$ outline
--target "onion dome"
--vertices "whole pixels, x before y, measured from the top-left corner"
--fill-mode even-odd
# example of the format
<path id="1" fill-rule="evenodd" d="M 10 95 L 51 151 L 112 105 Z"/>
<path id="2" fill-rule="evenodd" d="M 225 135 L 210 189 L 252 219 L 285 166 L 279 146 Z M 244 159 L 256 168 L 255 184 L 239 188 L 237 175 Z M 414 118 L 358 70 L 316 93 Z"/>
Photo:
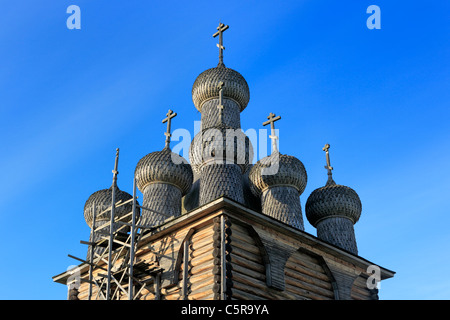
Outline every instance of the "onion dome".
<path id="1" fill-rule="evenodd" d="M 328 172 L 328 179 L 326 185 L 313 191 L 308 198 L 305 206 L 306 216 L 309 222 L 315 227 L 322 220 L 329 217 L 345 217 L 351 220 L 354 224 L 359 220 L 362 209 L 362 205 L 358 195 L 352 188 L 345 186 L 336 184 L 332 177 L 332 172 L 333 168 L 330 164 L 329 151 L 330 145 L 327 143 L 323 149 L 326 153 L 327 164 L 325 167 Z"/>
<path id="2" fill-rule="evenodd" d="M 171 151 L 169 147 L 166 146 L 162 151 L 153 152 L 140 159 L 135 169 L 136 185 L 142 193 L 146 186 L 152 183 L 166 183 L 174 185 L 180 189 L 183 195 L 187 194 L 191 187 L 193 180 L 193 172 L 188 162 L 181 156 Z"/>
<path id="3" fill-rule="evenodd" d="M 252 167 L 249 173 L 249 178 L 251 182 L 251 187 L 252 193 L 256 196 L 260 196 L 263 191 L 273 186 L 286 185 L 294 187 L 298 192 L 300 196 L 306 188 L 307 180 L 307 175 L 306 170 L 302 162 L 293 156 L 281 154 L 277 151 L 274 151 L 271 155 L 260 160 Z"/>
<path id="4" fill-rule="evenodd" d="M 323 219 L 331 217 L 345 217 L 351 220 L 354 224 L 359 220 L 362 209 L 362 205 L 358 195 L 352 188 L 345 186 L 336 184 L 333 180 L 329 180 L 326 185 L 313 191 L 308 198 L 305 207 L 306 216 L 309 222 L 315 227 Z"/>
<path id="5" fill-rule="evenodd" d="M 111 211 L 106 212 L 99 217 L 97 215 L 111 207 L 112 201 L 112 195 L 113 185 L 108 189 L 104 189 L 94 192 L 88 199 L 85 204 L 84 209 L 84 215 L 87 225 L 92 228 L 94 209 L 95 206 L 96 217 L 96 221 L 102 221 L 107 220 L 108 222 L 111 218 Z M 124 205 L 117 207 L 114 212 L 114 216 L 117 218 L 124 216 L 132 211 L 132 200 L 130 202 Z M 116 186 L 115 195 L 116 203 L 120 201 L 124 202 L 128 200 L 132 199 L 132 196 L 126 192 L 121 190 Z M 130 219 L 131 221 L 131 214 Z"/>
<path id="6" fill-rule="evenodd" d="M 237 164 L 244 173 L 247 170 L 253 157 L 253 148 L 249 139 L 241 129 L 235 129 L 221 124 L 215 127 L 204 129 L 195 136 L 191 143 L 189 151 L 189 157 L 192 169 L 197 173 L 201 173 L 201 167 L 209 162 Z"/>
<path id="7" fill-rule="evenodd" d="M 249 86 L 243 76 L 238 72 L 230 68 L 225 67 L 224 63 L 220 63 L 217 67 L 209 69 L 201 73 L 196 79 L 192 88 L 192 99 L 197 110 L 201 112 L 203 103 L 211 99 L 219 97 L 219 85 L 221 82 L 226 84 L 223 90 L 223 97 L 236 101 L 239 105 L 242 111 L 245 109 L 249 102 L 250 96 Z"/>

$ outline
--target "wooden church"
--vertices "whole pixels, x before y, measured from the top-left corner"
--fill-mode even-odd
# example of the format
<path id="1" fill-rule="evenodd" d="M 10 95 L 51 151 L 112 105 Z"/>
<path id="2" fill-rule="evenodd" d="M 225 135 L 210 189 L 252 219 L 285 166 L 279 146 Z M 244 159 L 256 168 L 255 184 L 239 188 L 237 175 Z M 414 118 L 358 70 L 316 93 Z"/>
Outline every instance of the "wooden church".
<path id="1" fill-rule="evenodd" d="M 272 153 L 252 165 L 253 153 L 251 142 L 240 128 L 240 113 L 247 107 L 250 97 L 249 87 L 244 77 L 235 70 L 225 67 L 223 60 L 223 33 L 229 26 L 220 23 L 214 36 L 219 38 L 219 64 L 201 73 L 193 83 L 192 98 L 196 109 L 201 112 L 201 130 L 192 140 L 189 152 L 189 162 L 170 150 L 171 121 L 177 114 L 170 110 L 162 123 L 167 123 L 166 141 L 163 149 L 148 154 L 138 161 L 135 171 L 133 194 L 120 190 L 117 185 L 118 149 L 111 187 L 93 193 L 85 203 L 84 217 L 91 230 L 89 241 L 80 241 L 88 247 L 86 258 L 69 256 L 80 262 L 78 266 L 53 277 L 53 281 L 68 285 L 68 300 L 328 300 L 378 300 L 378 282 L 393 277 L 395 273 L 359 256 L 353 227 L 360 217 L 362 206 L 357 194 L 352 188 L 334 183 L 329 155 L 329 144 L 324 147 L 328 180 L 325 185 L 313 191 L 306 200 L 305 217 L 317 230 L 317 237 L 305 232 L 300 196 L 306 188 L 307 173 L 300 159 L 278 152 L 274 123 L 282 117 L 271 114 L 263 124 L 271 127 Z M 137 201 L 136 188 L 143 194 L 142 205 Z"/>

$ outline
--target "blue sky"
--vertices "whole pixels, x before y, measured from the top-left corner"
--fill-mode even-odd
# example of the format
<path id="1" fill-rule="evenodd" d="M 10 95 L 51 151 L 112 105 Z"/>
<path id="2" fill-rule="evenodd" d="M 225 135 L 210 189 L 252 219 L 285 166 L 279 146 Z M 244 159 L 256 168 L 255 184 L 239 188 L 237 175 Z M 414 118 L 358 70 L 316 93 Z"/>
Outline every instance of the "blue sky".
<path id="1" fill-rule="evenodd" d="M 201 72 L 217 64 L 217 40 L 211 37 L 220 20 L 231 26 L 224 35 L 225 65 L 239 71 L 250 86 L 250 104 L 241 114 L 242 129 L 260 129 L 270 111 L 283 117 L 276 125 L 280 132 L 280 152 L 297 156 L 308 171 L 308 185 L 301 197 L 303 209 L 310 192 L 326 183 L 324 144 L 329 142 L 334 181 L 356 189 L 364 206 L 361 218 L 355 227 L 360 256 L 398 273 L 381 284 L 380 299 L 450 299 L 450 280 L 444 276 L 450 270 L 448 205 L 450 172 L 449 85 L 449 3 L 445 1 L 322 1 L 170 1 L 10 1 L 2 3 L 0 11 L 0 125 L 1 153 L 0 214 L 3 232 L 1 273 L 6 275 L 0 285 L 0 299 L 66 299 L 67 287 L 53 282 L 51 278 L 77 263 L 66 254 L 84 257 L 87 249 L 78 241 L 88 239 L 90 230 L 83 219 L 83 206 L 90 194 L 111 185 L 116 147 L 120 148 L 118 186 L 131 194 L 134 168 L 143 155 L 163 148 L 165 126 L 161 122 L 169 108 L 179 113 L 171 127 L 188 129 L 193 135 L 195 121 L 201 119 L 191 100 L 192 83 Z M 81 30 L 68 30 L 66 8 L 73 3 L 81 8 Z M 381 8 L 381 30 L 368 30 L 366 8 L 373 3 Z M 304 218 L 306 231 L 315 235 L 315 230 Z"/>

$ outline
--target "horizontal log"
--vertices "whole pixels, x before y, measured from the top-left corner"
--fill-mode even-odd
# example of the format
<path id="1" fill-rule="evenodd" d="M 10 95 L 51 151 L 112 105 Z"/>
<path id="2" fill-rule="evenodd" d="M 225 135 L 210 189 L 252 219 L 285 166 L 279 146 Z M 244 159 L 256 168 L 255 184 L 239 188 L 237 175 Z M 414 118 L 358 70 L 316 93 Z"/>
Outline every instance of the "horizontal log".
<path id="1" fill-rule="evenodd" d="M 209 285 L 215 283 L 214 278 L 213 276 L 210 276 L 194 282 L 190 281 L 191 285 L 190 286 L 190 293 L 195 293 L 199 291 L 204 287 Z"/>
<path id="2" fill-rule="evenodd" d="M 317 279 L 317 278 L 306 275 L 300 272 L 295 272 L 297 271 L 287 268 L 285 270 L 285 275 L 290 277 L 298 281 L 299 281 L 311 284 L 322 288 L 327 290 L 331 290 L 332 292 L 332 285 L 330 281 L 325 281 L 321 279 Z"/>
<path id="3" fill-rule="evenodd" d="M 214 231 L 211 225 L 206 227 L 205 227 L 194 232 L 191 237 L 192 240 L 196 240 L 197 241 L 202 239 L 206 237 L 209 237 L 213 235 Z"/>
<path id="4" fill-rule="evenodd" d="M 78 299 L 83 300 L 88 300 L 89 293 L 88 290 L 84 290 L 82 291 L 80 290 L 78 295 Z M 92 286 L 92 294 L 91 299 L 95 299 L 96 295 L 97 297 L 98 287 L 96 286 Z M 102 299 L 101 296 L 99 297 L 100 301 Z M 104 288 L 106 288 L 106 285 L 104 285 Z"/>
<path id="5" fill-rule="evenodd" d="M 192 273 L 192 267 L 191 269 L 190 267 L 189 278 L 200 276 L 203 274 L 213 274 L 213 269 L 208 269 L 210 268 L 202 269 L 204 270 L 198 272 Z M 207 262 L 208 265 L 210 265 L 211 263 L 212 262 Z M 214 263 L 212 263 L 213 267 L 214 265 Z M 195 269 L 194 270 L 195 272 Z"/>
<path id="6" fill-rule="evenodd" d="M 252 246 L 258 247 L 258 245 L 256 241 L 247 233 L 244 233 L 233 229 L 233 233 L 231 236 L 232 241 L 236 239 L 241 241 L 247 243 Z"/>
<path id="7" fill-rule="evenodd" d="M 191 267 L 195 267 L 208 262 L 209 261 L 214 259 L 214 256 L 208 252 L 205 252 L 205 253 L 197 257 L 190 259 L 189 263 Z"/>
<path id="8" fill-rule="evenodd" d="M 324 270 L 321 263 L 316 259 L 313 258 L 306 255 L 295 252 L 296 253 L 292 254 L 288 260 L 296 264 L 299 264 L 309 269 L 324 273 Z"/>
<path id="9" fill-rule="evenodd" d="M 203 281 L 205 279 L 211 278 L 215 279 L 215 276 L 210 269 L 207 269 L 202 272 L 194 275 L 189 276 L 188 281 L 191 284 Z"/>
<path id="10" fill-rule="evenodd" d="M 334 298 L 334 293 L 331 287 L 331 291 L 330 289 L 325 289 L 314 284 L 309 283 L 304 281 L 300 281 L 297 279 L 286 275 L 285 278 L 285 283 L 300 288 L 304 289 L 310 292 L 324 296 L 330 298 Z"/>
<path id="11" fill-rule="evenodd" d="M 233 248 L 236 247 L 246 250 L 246 251 L 252 253 L 250 254 L 256 255 L 261 257 L 262 255 L 261 251 L 259 247 L 253 244 L 249 243 L 242 239 L 238 238 L 232 238 L 231 245 Z"/>
<path id="12" fill-rule="evenodd" d="M 242 244 L 233 243 L 234 248 L 232 252 L 234 254 L 240 256 L 245 259 L 261 264 L 263 264 L 263 261 L 261 256 L 253 253 L 246 250 L 244 245 Z"/>
<path id="13" fill-rule="evenodd" d="M 173 293 L 175 294 L 165 295 L 163 296 L 163 300 L 181 300 L 181 297 L 180 293 Z M 154 301 L 154 298 L 153 299 Z"/>
<path id="14" fill-rule="evenodd" d="M 280 292 L 280 295 L 282 295 L 282 299 L 285 300 L 310 300 L 304 297 L 289 291 L 284 290 L 283 292 Z"/>
<path id="15" fill-rule="evenodd" d="M 355 300 L 371 300 L 371 299 L 370 295 L 362 294 L 360 292 L 353 290 L 351 292 L 351 298 Z"/>
<path id="16" fill-rule="evenodd" d="M 232 291 L 232 297 L 239 300 L 264 300 L 264 298 L 238 289 L 237 288 L 233 288 Z"/>
<path id="17" fill-rule="evenodd" d="M 235 282 L 239 282 L 243 284 L 264 290 L 267 290 L 268 287 L 267 287 L 266 283 L 262 281 L 246 275 L 236 271 L 233 271 L 233 281 Z"/>
<path id="18" fill-rule="evenodd" d="M 161 293 L 164 295 L 169 295 L 174 293 L 181 292 L 182 288 L 182 284 L 180 283 L 177 284 L 177 285 L 166 288 L 163 288 Z"/>
<path id="19" fill-rule="evenodd" d="M 371 294 L 367 288 L 368 287 L 361 287 L 353 285 L 351 291 L 353 295 L 353 291 L 354 292 L 361 295 L 366 297 L 367 300 L 371 295 Z"/>
<path id="20" fill-rule="evenodd" d="M 362 288 L 367 288 L 367 278 L 365 277 L 360 276 L 356 278 L 353 284 L 355 287 L 355 285 Z"/>
<path id="21" fill-rule="evenodd" d="M 231 228 L 233 232 L 233 236 L 236 232 L 249 236 L 249 229 L 246 227 L 235 223 L 231 225 Z"/>
<path id="22" fill-rule="evenodd" d="M 318 264 L 318 257 L 314 256 L 302 251 L 296 251 L 290 256 L 294 259 L 297 259 L 302 261 L 306 261 L 311 263 L 315 265 Z"/>
<path id="23" fill-rule="evenodd" d="M 199 248 L 205 244 L 203 243 L 209 243 L 213 244 L 214 242 L 212 233 L 211 235 L 200 238 L 191 238 L 190 241 L 190 245 L 191 247 L 194 246 L 194 248 Z"/>
<path id="24" fill-rule="evenodd" d="M 215 300 L 214 297 L 215 294 L 213 293 L 208 294 L 210 295 L 206 295 L 200 298 L 202 299 L 199 300 Z"/>
<path id="25" fill-rule="evenodd" d="M 240 276 L 241 275 L 237 275 L 237 278 L 233 276 L 233 285 L 232 292 L 234 293 L 235 289 L 248 293 L 262 298 L 260 299 L 277 300 L 281 298 L 275 294 L 270 291 L 272 290 L 264 289 L 260 287 L 251 286 L 243 282 L 247 282 L 246 280 L 242 280 Z"/>
<path id="26" fill-rule="evenodd" d="M 212 283 L 210 284 L 205 286 L 195 292 L 188 295 L 188 299 L 191 300 L 200 300 L 207 296 L 208 296 L 214 293 L 213 290 L 214 283 Z"/>
<path id="27" fill-rule="evenodd" d="M 80 293 L 85 290 L 88 290 L 89 284 L 90 283 L 83 281 L 86 279 L 80 279 L 81 281 L 81 283 L 78 290 L 79 290 Z"/>
<path id="28" fill-rule="evenodd" d="M 82 292 L 80 290 L 77 296 L 79 300 L 87 300 L 88 298 L 88 292 Z"/>
<path id="29" fill-rule="evenodd" d="M 189 254 L 189 260 L 191 260 L 199 257 L 205 255 L 209 255 L 214 256 L 214 248 L 211 246 L 204 246 L 197 250 L 191 250 Z"/>
<path id="30" fill-rule="evenodd" d="M 206 246 L 213 246 L 213 242 L 212 238 L 206 237 L 205 238 L 198 240 L 192 239 L 190 242 L 190 250 L 198 250 L 203 247 Z"/>
<path id="31" fill-rule="evenodd" d="M 235 264 L 233 267 L 233 270 L 258 280 L 266 282 L 266 278 L 265 273 L 255 271 L 248 268 L 243 267 L 239 265 Z"/>
<path id="32" fill-rule="evenodd" d="M 210 245 L 206 245 L 202 247 L 195 250 L 190 250 L 189 254 L 191 259 L 192 258 L 193 258 L 208 252 L 212 254 L 213 254 L 214 248 L 211 243 Z"/>
<path id="33" fill-rule="evenodd" d="M 308 268 L 302 265 L 298 264 L 295 263 L 289 260 L 288 259 L 285 266 L 285 270 L 288 269 L 294 270 L 316 278 L 319 279 L 326 281 L 330 281 L 329 277 L 323 272 L 325 271 L 320 272 Z"/>
<path id="34" fill-rule="evenodd" d="M 300 297 L 296 297 L 294 294 L 283 291 L 279 291 L 272 288 L 267 287 L 266 283 L 262 281 L 257 280 L 253 280 L 250 278 L 244 279 L 245 275 L 238 273 L 233 273 L 233 286 L 232 290 L 234 293 L 236 289 L 252 294 L 256 295 L 264 299 L 274 300 L 303 299 Z"/>
<path id="35" fill-rule="evenodd" d="M 214 265 L 214 260 L 212 259 L 207 261 L 206 262 L 196 266 L 193 266 L 190 271 L 190 274 L 193 275 L 199 273 L 206 270 L 211 270 L 212 272 Z"/>
<path id="36" fill-rule="evenodd" d="M 147 293 L 141 296 L 139 300 L 155 300 L 155 296 L 154 293 L 147 292 Z"/>
<path id="37" fill-rule="evenodd" d="M 326 296 L 325 296 L 306 290 L 302 288 L 297 287 L 290 284 L 286 283 L 285 288 L 286 291 L 292 292 L 308 299 L 317 300 L 333 300 Z"/>
<path id="38" fill-rule="evenodd" d="M 368 295 L 370 295 L 369 290 L 368 286 L 367 288 L 367 283 L 365 282 L 361 283 L 357 283 L 356 281 L 352 283 L 354 284 L 353 285 L 352 288 L 358 290 L 362 292 L 367 292 Z"/>
<path id="39" fill-rule="evenodd" d="M 255 271 L 260 272 L 265 274 L 265 267 L 261 263 L 257 263 L 249 260 L 237 255 L 234 252 L 230 254 L 231 259 L 231 263 L 233 266 L 236 264 L 246 268 L 248 268 Z"/>

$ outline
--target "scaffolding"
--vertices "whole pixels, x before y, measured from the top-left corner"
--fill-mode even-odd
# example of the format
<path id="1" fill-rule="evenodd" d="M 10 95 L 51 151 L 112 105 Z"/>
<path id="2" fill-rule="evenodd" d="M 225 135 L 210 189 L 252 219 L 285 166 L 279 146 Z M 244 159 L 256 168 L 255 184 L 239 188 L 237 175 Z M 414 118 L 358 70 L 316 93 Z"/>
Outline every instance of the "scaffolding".
<path id="1" fill-rule="evenodd" d="M 89 257 L 87 261 L 69 254 L 71 258 L 89 265 L 89 272 L 84 277 L 80 277 L 80 282 L 89 283 L 88 300 L 121 300 L 125 297 L 129 300 L 135 300 L 139 298 L 144 289 L 154 293 L 155 300 L 160 300 L 161 294 L 161 274 L 163 270 L 156 261 L 149 262 L 137 261 L 135 254 L 143 234 L 148 230 L 155 228 L 155 226 L 145 226 L 137 224 L 137 213 L 146 210 L 167 217 L 169 215 L 140 206 L 137 201 L 136 188 L 136 178 L 133 179 L 133 193 L 132 198 L 126 201 L 120 200 L 116 202 L 116 196 L 119 150 L 117 148 L 116 153 L 115 166 L 113 171 L 113 181 L 111 206 L 97 214 L 97 208 L 93 208 L 93 219 L 90 234 L 91 241 L 80 241 L 80 243 L 88 246 Z M 116 209 L 129 203 L 132 202 L 132 211 L 120 217 L 115 216 Z M 96 219 L 107 213 L 110 212 L 110 221 L 96 228 Z M 95 241 L 95 234 L 103 235 L 99 240 Z M 97 287 L 97 294 L 93 296 L 93 286 Z M 130 229 L 125 235 L 118 231 Z M 104 248 L 99 254 L 95 248 Z M 114 230 L 114 225 L 119 227 Z"/>

